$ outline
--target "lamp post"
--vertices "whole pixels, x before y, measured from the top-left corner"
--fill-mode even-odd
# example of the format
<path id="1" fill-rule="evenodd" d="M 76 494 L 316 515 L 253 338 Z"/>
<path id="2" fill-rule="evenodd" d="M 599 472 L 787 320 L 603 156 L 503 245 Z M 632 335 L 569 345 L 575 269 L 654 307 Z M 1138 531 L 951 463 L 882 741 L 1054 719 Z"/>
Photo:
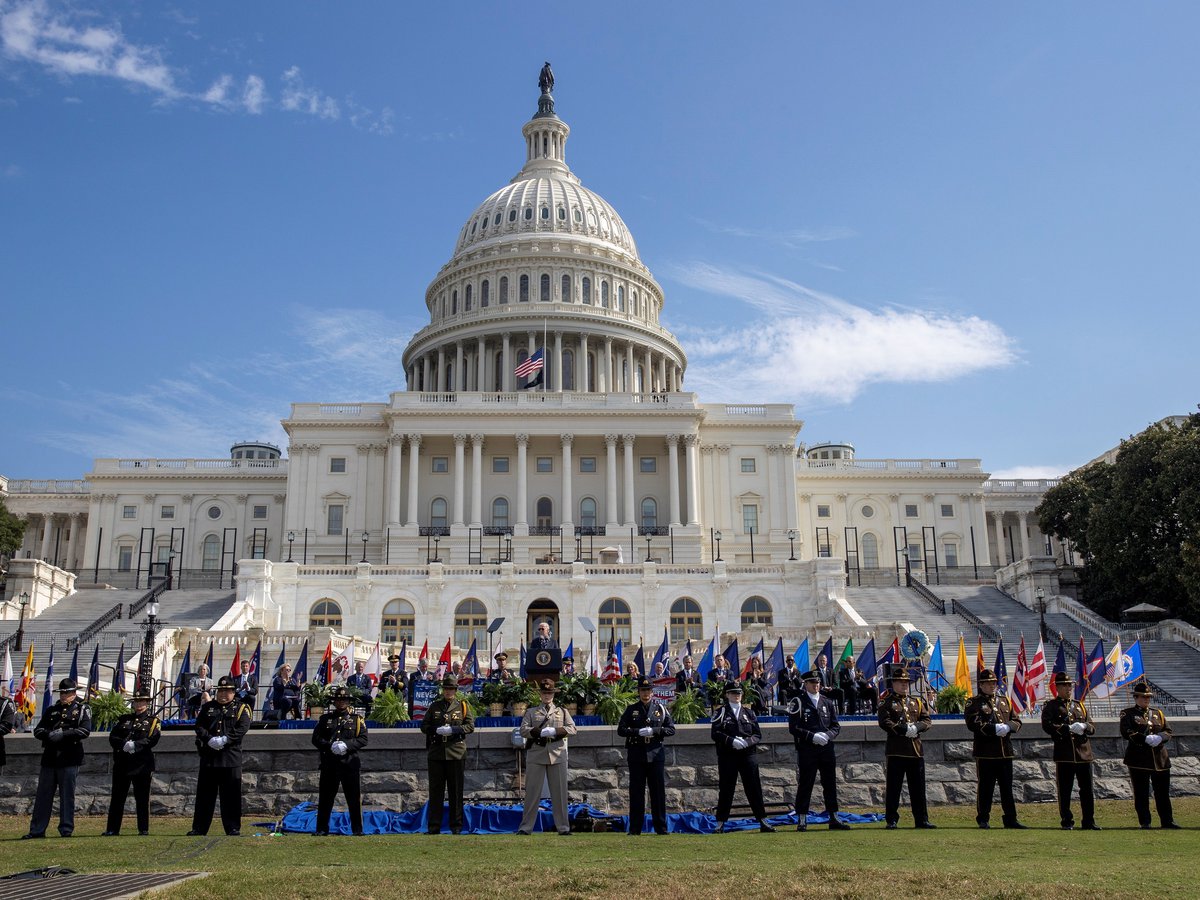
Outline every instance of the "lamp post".
<path id="1" fill-rule="evenodd" d="M 1046 607 L 1045 592 L 1043 588 L 1039 586 L 1035 591 L 1035 595 L 1039 617 L 1039 626 L 1040 636 L 1043 643 L 1046 641 L 1046 628 L 1045 617 Z"/>
<path id="2" fill-rule="evenodd" d="M 651 548 L 652 536 L 648 534 L 646 536 L 647 551 L 646 562 L 650 562 L 653 561 L 651 553 Z"/>
<path id="3" fill-rule="evenodd" d="M 158 626 L 158 600 L 151 600 L 147 606 L 147 616 L 142 653 L 139 667 L 138 680 L 141 688 L 153 695 L 153 677 L 155 640 Z"/>
<path id="4" fill-rule="evenodd" d="M 434 556 L 432 562 L 440 562 L 439 551 L 440 536 L 434 536 Z"/>
<path id="5" fill-rule="evenodd" d="M 794 552 L 794 541 L 796 537 L 796 531 L 792 529 L 787 532 L 790 548 L 790 552 L 789 561 L 795 561 L 796 559 Z"/>
<path id="6" fill-rule="evenodd" d="M 289 554 L 286 562 L 291 563 L 293 562 L 293 544 L 295 540 L 295 531 L 288 531 L 287 539 L 289 546 Z"/>
<path id="7" fill-rule="evenodd" d="M 369 533 L 364 530 L 361 535 L 361 538 L 363 550 L 362 558 L 359 562 L 366 563 L 367 561 L 367 547 L 369 539 Z"/>
<path id="8" fill-rule="evenodd" d="M 30 594 L 26 591 L 21 594 L 18 599 L 19 607 L 19 624 L 16 636 L 16 643 L 15 648 L 19 653 L 23 648 L 23 637 L 24 633 L 23 624 L 26 611 L 30 601 Z"/>
<path id="9" fill-rule="evenodd" d="M 512 559 L 512 539 L 511 535 L 506 535 L 505 539 L 506 557 L 505 561 L 511 563 Z"/>
<path id="10" fill-rule="evenodd" d="M 716 545 L 716 555 L 714 561 L 723 561 L 720 552 L 720 545 L 722 538 L 722 532 L 718 530 L 714 532 L 714 538 Z"/>

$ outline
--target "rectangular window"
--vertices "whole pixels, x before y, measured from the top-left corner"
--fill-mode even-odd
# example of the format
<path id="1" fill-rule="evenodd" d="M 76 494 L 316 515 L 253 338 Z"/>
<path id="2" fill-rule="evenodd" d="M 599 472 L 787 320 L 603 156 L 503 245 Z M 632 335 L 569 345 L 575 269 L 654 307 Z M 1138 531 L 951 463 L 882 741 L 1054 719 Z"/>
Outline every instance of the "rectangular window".
<path id="1" fill-rule="evenodd" d="M 440 456 L 431 457 L 431 471 L 436 474 L 443 474 L 448 472 L 448 457 Z"/>
<path id="2" fill-rule="evenodd" d="M 580 473 L 595 473 L 597 469 L 596 457 L 581 457 L 579 460 L 579 469 Z"/>
<path id="3" fill-rule="evenodd" d="M 334 536 L 339 536 L 343 534 L 344 506 L 340 504 L 331 504 L 327 510 L 327 535 Z"/>
<path id="4" fill-rule="evenodd" d="M 911 568 L 919 568 L 922 564 L 922 552 L 920 544 L 909 544 L 907 549 Z"/>
<path id="5" fill-rule="evenodd" d="M 133 505 L 124 505 L 122 511 L 122 519 L 135 519 L 137 516 L 137 507 Z"/>
<path id="6" fill-rule="evenodd" d="M 536 460 L 536 471 L 539 473 L 549 473 L 553 472 L 553 457 L 538 457 Z"/>
<path id="7" fill-rule="evenodd" d="M 500 474 L 509 472 L 509 457 L 494 457 L 492 463 L 493 474 L 494 473 Z"/>
<path id="8" fill-rule="evenodd" d="M 750 504 L 742 505 L 743 521 L 743 532 L 748 534 L 752 532 L 758 534 L 758 509 L 757 505 Z"/>
<path id="9" fill-rule="evenodd" d="M 918 518 L 918 504 L 905 504 L 905 518 Z"/>
<path id="10" fill-rule="evenodd" d="M 346 473 L 346 458 L 342 457 L 331 457 L 330 460 L 329 473 Z"/>
<path id="11" fill-rule="evenodd" d="M 954 517 L 955 513 L 953 504 L 941 504 L 940 508 L 942 517 L 949 518 Z"/>
<path id="12" fill-rule="evenodd" d="M 957 545 L 953 543 L 946 543 L 943 547 L 943 553 L 946 567 L 953 568 L 958 566 Z"/>
<path id="13" fill-rule="evenodd" d="M 127 572 L 132 570 L 133 546 L 120 546 L 118 549 L 118 571 Z"/>
<path id="14" fill-rule="evenodd" d="M 751 474 L 756 472 L 756 460 L 753 458 L 740 458 L 740 472 L 747 474 Z"/>
<path id="15" fill-rule="evenodd" d="M 656 473 L 656 457 L 640 457 L 640 473 Z"/>
<path id="16" fill-rule="evenodd" d="M 175 507 L 172 505 L 164 505 L 161 509 L 160 517 L 163 519 L 173 519 L 175 514 Z"/>
<path id="17" fill-rule="evenodd" d="M 253 519 L 264 520 L 268 518 L 268 507 L 265 505 L 255 505 L 253 508 Z"/>
<path id="18" fill-rule="evenodd" d="M 817 504 L 817 518 L 830 518 L 830 506 L 825 504 Z"/>

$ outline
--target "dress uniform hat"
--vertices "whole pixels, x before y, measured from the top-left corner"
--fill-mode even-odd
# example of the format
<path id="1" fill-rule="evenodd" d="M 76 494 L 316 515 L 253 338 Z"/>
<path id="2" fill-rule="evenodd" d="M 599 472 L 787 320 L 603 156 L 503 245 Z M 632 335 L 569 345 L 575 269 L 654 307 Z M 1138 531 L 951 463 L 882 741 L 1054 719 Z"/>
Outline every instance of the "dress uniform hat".
<path id="1" fill-rule="evenodd" d="M 494 657 L 495 660 L 502 660 L 506 661 L 508 658 L 508 654 L 504 652 L 497 652 Z"/>
<path id="2" fill-rule="evenodd" d="M 234 689 L 236 688 L 233 678 L 229 676 L 222 676 L 217 682 L 216 687 L 218 690 L 223 688 Z"/>
<path id="3" fill-rule="evenodd" d="M 71 692 L 77 690 L 77 685 L 75 681 L 69 677 L 61 680 L 58 687 L 59 692 Z"/>
<path id="4" fill-rule="evenodd" d="M 1068 673 L 1060 671 L 1053 675 L 1052 682 L 1055 686 L 1062 685 L 1069 685 L 1075 683 L 1073 678 Z"/>
<path id="5" fill-rule="evenodd" d="M 991 669 L 986 668 L 979 671 L 977 678 L 978 683 L 991 682 L 998 682 L 998 678 L 995 672 Z"/>
<path id="6" fill-rule="evenodd" d="M 456 679 L 450 675 L 446 675 L 441 682 L 441 687 L 444 688 L 450 687 L 457 688 L 458 684 Z"/>
<path id="7" fill-rule="evenodd" d="M 802 681 L 820 681 L 820 674 L 815 670 L 810 670 L 802 674 Z"/>
<path id="8" fill-rule="evenodd" d="M 887 679 L 892 682 L 896 682 L 900 681 L 907 682 L 911 682 L 911 678 L 907 668 L 899 665 L 893 665 Z"/>
<path id="9" fill-rule="evenodd" d="M 401 656 L 397 654 L 393 654 L 388 657 L 389 662 L 401 661 Z"/>
<path id="10" fill-rule="evenodd" d="M 653 689 L 653 683 L 647 676 L 640 676 L 637 681 L 637 690 Z"/>
<path id="11" fill-rule="evenodd" d="M 551 679 L 547 678 L 538 683 L 539 692 L 550 692 L 552 693 L 556 691 L 556 687 L 555 682 Z"/>
<path id="12" fill-rule="evenodd" d="M 1153 690 L 1150 685 L 1143 681 L 1139 681 L 1132 687 L 1132 693 L 1136 696 L 1153 696 Z"/>
<path id="13" fill-rule="evenodd" d="M 151 701 L 152 697 L 149 691 L 143 688 L 137 690 L 132 697 L 133 700 L 140 700 Z"/>
<path id="14" fill-rule="evenodd" d="M 724 694 L 743 694 L 743 688 L 740 682 L 734 680 L 726 683 L 724 690 Z"/>
<path id="15" fill-rule="evenodd" d="M 343 685 L 336 685 L 330 689 L 329 696 L 331 700 L 350 700 L 350 695 L 349 690 Z"/>

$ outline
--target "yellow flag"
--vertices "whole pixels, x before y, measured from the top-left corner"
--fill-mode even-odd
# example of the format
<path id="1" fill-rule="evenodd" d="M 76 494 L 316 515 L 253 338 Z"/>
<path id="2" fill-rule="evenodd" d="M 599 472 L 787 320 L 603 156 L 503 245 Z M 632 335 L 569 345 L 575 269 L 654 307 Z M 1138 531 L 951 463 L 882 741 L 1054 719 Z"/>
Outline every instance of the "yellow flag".
<path id="1" fill-rule="evenodd" d="M 961 688 L 970 694 L 971 690 L 971 681 L 968 660 L 965 648 L 964 637 L 960 635 L 958 651 L 955 670 L 955 685 Z"/>

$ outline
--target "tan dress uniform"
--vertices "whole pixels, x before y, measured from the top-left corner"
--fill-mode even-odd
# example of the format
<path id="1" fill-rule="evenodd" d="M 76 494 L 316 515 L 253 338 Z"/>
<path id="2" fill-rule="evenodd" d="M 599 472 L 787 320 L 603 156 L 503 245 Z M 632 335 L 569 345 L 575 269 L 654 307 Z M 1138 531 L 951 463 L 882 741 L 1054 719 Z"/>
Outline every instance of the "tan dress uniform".
<path id="1" fill-rule="evenodd" d="M 526 710 L 520 725 L 520 735 L 526 739 L 527 755 L 527 769 L 524 813 L 518 833 L 532 833 L 538 814 L 538 807 L 544 782 L 548 781 L 555 827 L 560 834 L 571 834 L 567 810 L 567 738 L 578 731 L 570 714 L 563 708 L 553 703 L 539 705 Z M 542 736 L 545 728 L 554 728 L 554 736 Z"/>

